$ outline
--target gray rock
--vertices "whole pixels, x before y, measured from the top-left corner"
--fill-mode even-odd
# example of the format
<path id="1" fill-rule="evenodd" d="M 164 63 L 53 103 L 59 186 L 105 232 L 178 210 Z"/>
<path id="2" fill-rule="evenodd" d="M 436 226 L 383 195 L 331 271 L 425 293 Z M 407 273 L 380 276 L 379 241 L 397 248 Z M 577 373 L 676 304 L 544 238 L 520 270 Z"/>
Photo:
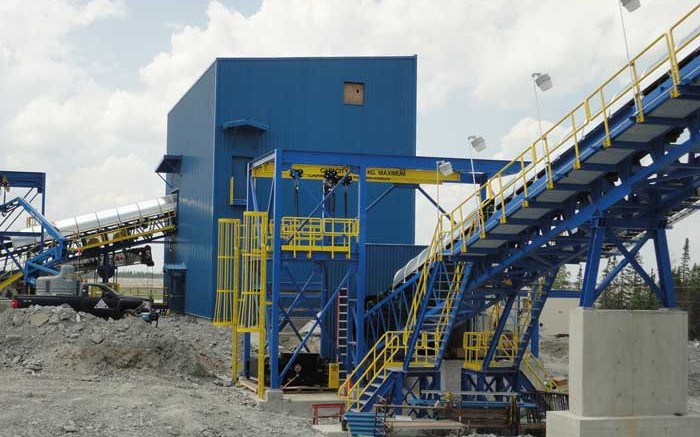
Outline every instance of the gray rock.
<path id="1" fill-rule="evenodd" d="M 30 363 L 26 363 L 24 367 L 27 369 L 33 370 L 36 371 L 41 371 L 43 367 L 41 363 L 37 362 L 28 362 Z"/>
<path id="2" fill-rule="evenodd" d="M 38 312 L 40 313 L 35 313 L 31 315 L 30 320 L 31 325 L 37 327 L 44 325 L 45 323 L 49 321 L 49 316 L 45 313 L 44 313 Z"/>
<path id="3" fill-rule="evenodd" d="M 70 420 L 64 425 L 63 424 L 63 429 L 64 431 L 69 433 L 73 433 L 78 431 L 78 429 L 74 421 Z"/>
<path id="4" fill-rule="evenodd" d="M 104 337 L 99 333 L 94 333 L 92 334 L 91 334 L 90 338 L 93 343 L 97 344 L 101 343 L 104 339 Z"/>

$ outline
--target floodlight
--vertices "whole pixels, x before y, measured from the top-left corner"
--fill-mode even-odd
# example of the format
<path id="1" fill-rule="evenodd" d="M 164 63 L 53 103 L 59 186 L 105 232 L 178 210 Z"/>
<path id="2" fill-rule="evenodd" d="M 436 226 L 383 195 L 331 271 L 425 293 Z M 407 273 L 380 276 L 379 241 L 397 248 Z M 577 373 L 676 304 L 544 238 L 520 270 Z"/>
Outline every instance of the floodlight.
<path id="1" fill-rule="evenodd" d="M 641 6 L 641 4 L 640 0 L 620 0 L 621 5 L 629 12 L 633 12 Z"/>
<path id="2" fill-rule="evenodd" d="M 469 136 L 468 139 L 469 140 L 472 147 L 478 152 L 479 152 L 483 151 L 486 147 L 486 143 L 484 139 L 480 136 Z"/>
<path id="3" fill-rule="evenodd" d="M 552 79 L 548 74 L 544 73 L 533 73 L 532 76 L 535 80 L 535 83 L 542 91 L 546 91 L 552 88 Z"/>
<path id="4" fill-rule="evenodd" d="M 439 172 L 444 176 L 448 176 L 454 173 L 452 165 L 449 161 L 437 161 L 437 167 Z"/>

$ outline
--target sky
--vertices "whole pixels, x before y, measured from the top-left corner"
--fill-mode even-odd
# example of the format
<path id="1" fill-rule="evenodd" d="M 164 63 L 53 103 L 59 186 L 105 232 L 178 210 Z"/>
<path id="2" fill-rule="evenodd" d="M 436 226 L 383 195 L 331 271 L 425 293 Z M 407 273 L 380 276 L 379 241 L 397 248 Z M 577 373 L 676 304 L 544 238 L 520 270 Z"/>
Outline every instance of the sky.
<path id="1" fill-rule="evenodd" d="M 417 150 L 420 155 L 467 157 L 466 136 L 476 134 L 484 137 L 489 147 L 478 157 L 506 159 L 515 156 L 537 137 L 537 116 L 530 73 L 547 72 L 553 79 L 554 87 L 542 95 L 542 116 L 546 127 L 570 109 L 625 62 L 625 46 L 616 0 L 489 0 L 352 0 L 191 0 L 174 2 L 165 0 L 0 0 L 0 169 L 47 172 L 47 216 L 53 220 L 161 196 L 165 186 L 153 171 L 165 151 L 166 115 L 177 100 L 217 56 L 255 56 L 418 55 L 418 103 Z M 631 52 L 635 52 L 667 28 L 696 3 L 692 0 L 642 0 L 642 8 L 624 15 Z M 417 243 L 426 243 L 434 225 L 434 210 L 426 201 L 417 201 Z M 670 232 L 673 259 L 679 259 L 683 238 L 696 235 L 698 219 L 691 216 Z M 441 199 L 448 208 L 470 192 L 471 186 L 441 188 Z M 700 262 L 700 251 L 693 250 L 693 259 Z M 653 258 L 652 251 L 644 251 L 644 258 Z"/>

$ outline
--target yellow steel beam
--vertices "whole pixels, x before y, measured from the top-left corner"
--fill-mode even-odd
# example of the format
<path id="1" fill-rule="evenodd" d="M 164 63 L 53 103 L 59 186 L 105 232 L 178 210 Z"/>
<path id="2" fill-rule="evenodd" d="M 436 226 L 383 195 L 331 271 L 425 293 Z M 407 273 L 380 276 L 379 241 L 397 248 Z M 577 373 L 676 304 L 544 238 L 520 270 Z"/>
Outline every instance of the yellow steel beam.
<path id="1" fill-rule="evenodd" d="M 439 176 L 440 183 L 447 181 L 452 182 L 458 182 L 460 179 L 460 174 L 456 172 L 448 176 L 444 176 L 436 171 L 430 170 L 409 169 L 401 168 L 367 168 L 366 173 L 367 182 L 382 183 L 409 184 L 436 184 Z M 312 180 L 325 180 L 324 172 L 328 170 L 335 170 L 339 176 L 343 176 L 349 172 L 350 167 L 341 165 L 312 165 L 305 164 L 301 165 L 293 165 L 292 168 L 303 171 L 301 178 Z M 274 173 L 274 162 L 267 162 L 252 169 L 252 176 L 258 178 L 272 178 Z M 283 178 L 290 179 L 291 175 L 287 172 L 283 172 Z M 353 173 L 349 173 L 353 180 L 357 180 L 358 175 Z"/>
<path id="2" fill-rule="evenodd" d="M 11 275 L 7 278 L 0 282 L 0 290 L 12 284 L 23 277 L 23 272 L 21 271 Z"/>

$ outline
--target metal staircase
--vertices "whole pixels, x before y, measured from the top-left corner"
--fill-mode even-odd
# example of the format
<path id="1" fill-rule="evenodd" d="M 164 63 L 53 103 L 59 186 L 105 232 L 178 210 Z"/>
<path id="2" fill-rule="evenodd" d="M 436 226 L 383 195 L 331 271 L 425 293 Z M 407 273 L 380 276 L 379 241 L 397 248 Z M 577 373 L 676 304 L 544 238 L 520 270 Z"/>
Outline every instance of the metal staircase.
<path id="1" fill-rule="evenodd" d="M 698 50 L 698 5 L 620 69 L 450 213 L 441 215 L 430 246 L 395 275 L 394 290 L 367 314 L 369 323 L 378 325 L 366 333 L 383 333 L 381 324 L 396 327 L 382 335 L 340 388 L 351 411 L 368 411 L 389 381 L 408 389 L 401 373 L 437 368 L 444 351 L 443 343 L 456 323 L 467 322 L 496 302 L 505 302 L 504 313 L 509 313 L 517 296 L 527 287 L 542 281 L 525 314 L 519 319 L 517 336 L 504 332 L 505 320 L 500 320 L 496 332 L 471 336 L 464 346 L 480 366 L 471 370 L 477 375 L 495 371 L 511 375 L 499 385 L 515 392 L 525 388 L 518 380 L 521 373 L 541 387 L 551 385 L 537 368 L 537 361 L 528 357 L 527 348 L 557 270 L 567 263 L 587 262 L 580 299 L 583 306 L 591 306 L 608 283 L 628 264 L 636 269 L 664 307 L 676 306 L 665 228 L 697 209 L 700 184 L 700 54 Z M 655 282 L 633 258 L 647 241 L 654 242 L 659 285 Z M 600 258 L 616 254 L 625 258 L 612 273 L 599 281 Z M 464 262 L 465 270 L 453 269 L 451 284 L 464 280 L 464 290 L 442 285 L 440 276 L 456 264 Z M 475 378 L 475 390 L 488 390 L 488 380 Z M 409 296 L 408 312 L 403 312 L 402 300 Z M 388 310 L 387 305 L 399 304 L 400 311 Z M 505 171 L 519 169 L 515 176 L 506 176 Z M 617 89 L 632 75 L 632 83 Z M 682 28 L 693 29 L 681 36 Z"/>
<path id="2" fill-rule="evenodd" d="M 347 398 L 349 409 L 362 412 L 369 411 L 378 397 L 392 391 L 394 397 L 401 399 L 403 376 L 415 371 L 438 370 L 457 314 L 471 269 L 471 265 L 463 261 L 436 261 L 425 273 L 416 291 L 407 323 L 403 330 L 385 332 L 362 361 L 348 377 L 338 391 Z M 434 258 L 439 259 L 441 255 L 436 253 Z M 419 301 L 418 295 L 424 296 Z"/>

